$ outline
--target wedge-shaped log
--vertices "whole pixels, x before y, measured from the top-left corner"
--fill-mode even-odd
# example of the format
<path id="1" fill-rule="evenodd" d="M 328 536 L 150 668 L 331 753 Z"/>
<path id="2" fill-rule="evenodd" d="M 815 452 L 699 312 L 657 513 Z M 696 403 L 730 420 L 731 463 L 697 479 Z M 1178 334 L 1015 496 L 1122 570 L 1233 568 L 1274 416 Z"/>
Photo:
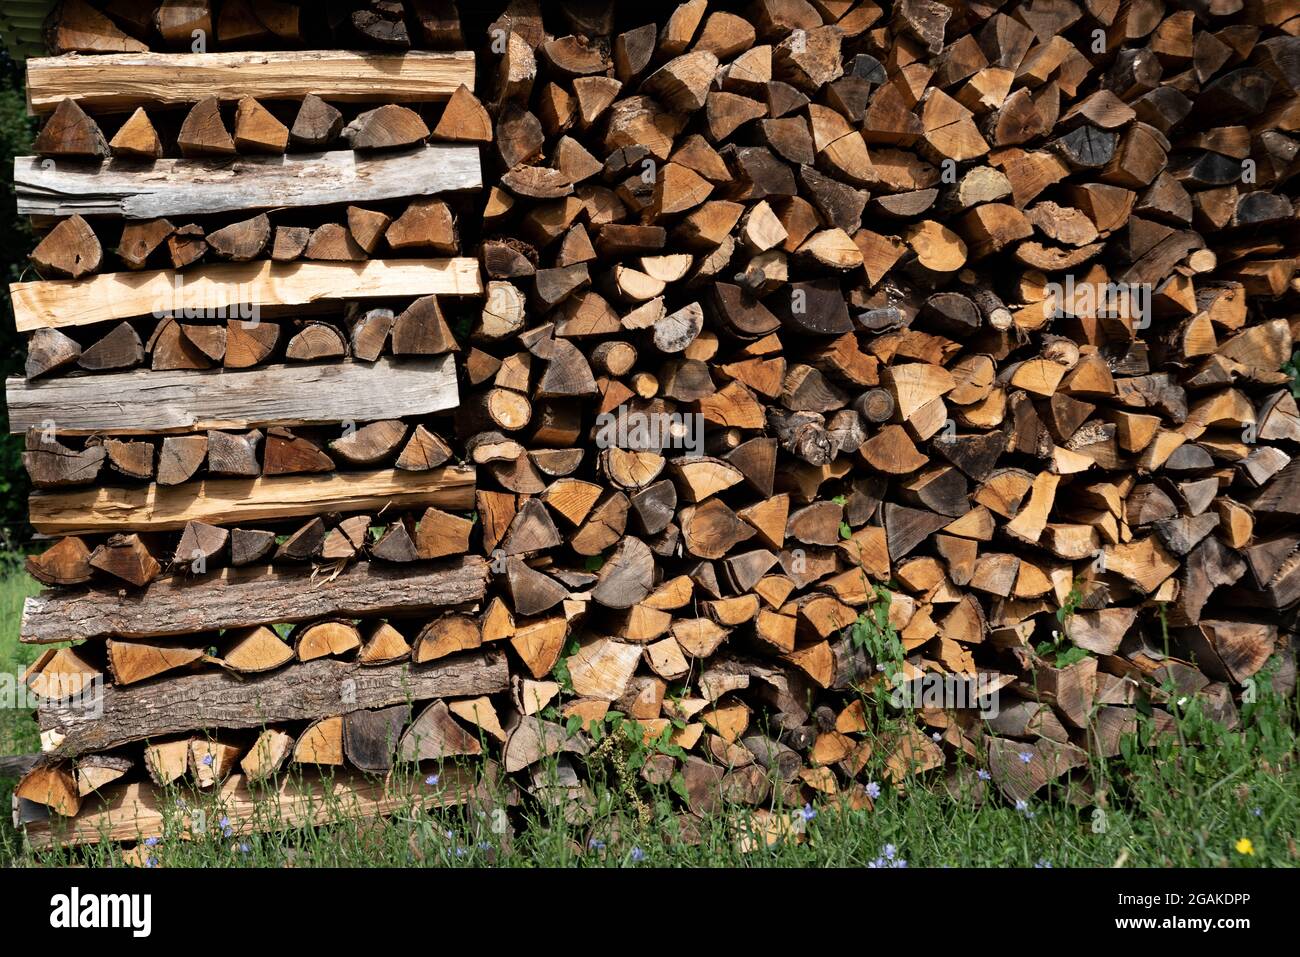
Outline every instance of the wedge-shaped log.
<path id="1" fill-rule="evenodd" d="M 473 467 L 451 466 L 423 472 L 395 470 L 260 477 L 253 479 L 210 479 L 178 486 L 107 487 L 72 491 L 33 493 L 29 499 L 30 519 L 36 530 L 53 534 L 77 534 L 179 530 L 193 520 L 215 525 L 285 519 L 339 512 L 365 512 L 385 509 L 420 509 L 431 506 L 454 510 L 473 509 L 475 476 Z"/>
<path id="2" fill-rule="evenodd" d="M 478 296 L 482 291 L 476 259 L 459 257 L 444 259 L 372 260 L 358 263 L 314 262 L 278 263 L 268 260 L 203 266 L 180 273 L 170 270 L 101 274 L 81 280 L 36 281 L 10 284 L 17 331 L 85 325 L 118 319 L 170 313 L 246 320 L 252 308 L 300 307 L 343 300 L 418 297 L 429 295 Z"/>
<path id="3" fill-rule="evenodd" d="M 481 181 L 477 146 L 436 144 L 396 152 L 371 154 L 342 150 L 320 153 L 209 159 L 199 158 L 159 159 L 147 164 L 116 159 L 99 165 L 45 164 L 39 157 L 17 157 L 13 165 L 19 214 L 58 216 L 104 214 L 140 219 L 205 215 L 230 211 L 368 202 L 480 188 Z"/>
<path id="4" fill-rule="evenodd" d="M 39 58 L 27 60 L 28 107 L 32 113 L 49 113 L 67 96 L 85 107 L 106 110 L 191 104 L 210 96 L 233 101 L 249 95 L 261 100 L 299 100 L 312 93 L 325 93 L 334 102 L 423 102 L 447 100 L 462 83 L 473 90 L 476 58 L 472 52 L 409 52 L 401 55 L 322 50 L 316 51 L 110 54 L 105 56 Z"/>
<path id="5" fill-rule="evenodd" d="M 422 415 L 458 406 L 458 391 L 452 355 L 416 360 L 382 359 L 372 365 L 347 362 L 304 365 L 276 365 L 238 371 L 220 370 L 138 371 L 86 377 L 59 377 L 32 381 L 15 377 L 6 381 L 11 430 L 20 431 L 54 420 L 61 434 L 88 434 L 103 431 L 126 434 L 248 428 L 264 425 L 288 426 L 391 419 Z"/>

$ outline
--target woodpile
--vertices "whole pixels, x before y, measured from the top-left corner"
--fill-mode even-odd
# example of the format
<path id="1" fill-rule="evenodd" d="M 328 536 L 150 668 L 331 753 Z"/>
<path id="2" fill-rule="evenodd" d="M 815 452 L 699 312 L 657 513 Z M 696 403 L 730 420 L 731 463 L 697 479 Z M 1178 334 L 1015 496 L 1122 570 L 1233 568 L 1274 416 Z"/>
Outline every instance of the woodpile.
<path id="1" fill-rule="evenodd" d="M 361 814 L 393 809 L 399 768 L 472 759 L 536 795 L 549 791 L 539 761 L 555 758 L 578 811 L 592 724 L 618 713 L 638 722 L 653 752 L 641 776 L 680 785 L 684 813 L 832 798 L 870 806 L 869 780 L 941 779 L 1025 800 L 1051 782 L 1085 787 L 1089 750 L 1112 758 L 1145 711 L 1163 732 L 1193 699 L 1228 726 L 1264 682 L 1291 689 L 1300 580 L 1300 420 L 1291 379 L 1300 238 L 1291 178 L 1300 166 L 1300 6 L 1242 1 L 689 0 L 679 4 L 372 2 L 314 8 L 281 3 L 98 5 L 64 2 L 48 37 L 57 56 L 28 62 L 28 102 L 45 119 L 32 156 L 15 161 L 17 205 L 45 232 L 31 259 L 40 279 L 11 285 L 16 324 L 30 335 L 26 377 L 7 383 L 12 431 L 25 433 L 33 527 L 56 540 L 28 565 L 53 590 L 28 602 L 22 640 L 52 644 L 27 675 L 34 690 L 86 672 L 104 679 L 94 709 L 49 698 L 38 713 L 47 753 L 22 781 L 18 814 L 35 840 L 133 839 L 160 827 L 152 788 L 183 781 L 249 811 L 257 784 L 301 822 L 304 796 L 346 786 Z M 473 784 L 449 770 L 433 801 L 466 799 Z M 322 768 L 302 788 L 289 794 L 285 771 Z M 901 720 L 882 726 L 864 696 Z"/>

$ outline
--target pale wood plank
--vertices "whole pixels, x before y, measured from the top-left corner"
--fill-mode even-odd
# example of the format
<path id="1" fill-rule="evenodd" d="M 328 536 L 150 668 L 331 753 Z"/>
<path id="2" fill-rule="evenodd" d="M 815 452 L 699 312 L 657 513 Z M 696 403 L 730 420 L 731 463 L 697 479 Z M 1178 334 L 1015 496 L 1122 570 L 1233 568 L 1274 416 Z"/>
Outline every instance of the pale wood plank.
<path id="1" fill-rule="evenodd" d="M 116 589 L 48 590 L 25 601 L 19 640 L 27 644 L 40 644 L 111 637 L 153 638 L 300 621 L 332 616 L 347 618 L 399 614 L 408 615 L 482 599 L 486 586 L 487 564 L 480 556 L 466 556 L 452 562 L 389 565 L 360 562 L 336 575 L 313 575 L 311 570 L 264 566 L 225 569 L 200 577 L 177 575 L 157 580 L 138 592 Z"/>
<path id="2" fill-rule="evenodd" d="M 300 769 L 280 777 L 272 791 L 262 784 L 252 791 L 243 775 L 235 773 L 222 782 L 215 800 L 235 835 L 313 825 L 321 825 L 347 818 L 372 819 L 407 810 L 428 809 L 466 803 L 477 795 L 475 776 L 470 769 L 448 766 L 441 770 L 437 787 L 426 784 L 426 775 L 417 773 L 383 778 L 340 768 L 326 775 L 314 769 Z M 190 807 L 206 807 L 214 798 L 210 792 L 193 793 L 181 812 L 171 807 L 164 813 L 163 802 L 175 799 L 147 781 L 116 785 L 87 797 L 80 813 L 71 819 L 49 813 L 45 807 L 20 798 L 14 809 L 14 827 L 23 826 L 32 848 L 39 850 L 56 846 L 137 841 L 155 838 L 205 839 L 212 832 L 199 830 L 200 819 L 190 818 Z M 210 815 L 200 823 L 213 829 L 217 822 Z M 166 864 L 163 850 L 155 853 Z"/>
<path id="3" fill-rule="evenodd" d="M 347 361 L 328 363 L 262 366 L 246 370 L 158 371 L 145 370 L 89 376 L 66 376 L 30 381 L 16 377 L 5 380 L 10 430 L 19 433 L 52 421 L 60 434 L 89 434 L 106 431 L 125 435 L 281 425 L 298 425 L 361 422 L 424 415 L 458 406 L 457 378 L 452 354 L 426 359 L 382 358 L 373 364 Z"/>
<path id="4" fill-rule="evenodd" d="M 132 218 L 178 217 L 267 208 L 292 208 L 349 203 L 354 204 L 480 188 L 481 182 L 478 147 L 471 145 L 435 144 L 392 153 L 365 154 L 347 150 L 283 156 L 244 156 L 228 159 L 164 158 L 149 163 L 117 158 L 100 164 L 69 160 L 50 162 L 38 157 L 15 157 L 14 173 L 18 213 L 32 216 L 117 215 Z"/>
<path id="5" fill-rule="evenodd" d="M 243 263 L 223 263 L 183 271 L 167 270 L 102 274 L 79 280 L 57 280 L 14 283 L 9 286 L 17 330 L 26 333 L 42 327 L 70 327 L 151 315 L 182 314 L 192 317 L 248 319 L 262 308 L 301 306 L 330 301 L 414 297 L 429 295 L 474 296 L 482 292 L 477 260 L 470 257 L 434 259 L 371 260 L 359 263 L 314 262 L 276 263 L 268 260 Z"/>
<path id="6" fill-rule="evenodd" d="M 63 491 L 36 491 L 29 498 L 30 521 L 37 531 L 51 535 L 181 530 L 189 520 L 220 524 L 289 519 L 333 512 L 370 512 L 385 509 L 409 509 L 433 506 L 446 510 L 473 509 L 475 478 L 474 467 L 450 466 L 423 472 L 395 470 L 261 477 L 253 479 L 211 479 L 174 486 L 104 487 Z"/>
<path id="7" fill-rule="evenodd" d="M 323 50 L 319 51 L 261 51 L 214 53 L 147 53 L 49 57 L 27 60 L 27 89 L 29 112 L 51 113 L 61 99 L 71 97 L 87 109 L 122 110 L 143 106 L 180 106 L 212 96 L 228 101 L 250 96 L 263 100 L 299 100 L 311 92 L 333 102 L 424 102 L 445 100 L 461 85 L 474 88 L 475 58 L 470 51 L 439 52 L 415 51 L 399 54 Z"/>

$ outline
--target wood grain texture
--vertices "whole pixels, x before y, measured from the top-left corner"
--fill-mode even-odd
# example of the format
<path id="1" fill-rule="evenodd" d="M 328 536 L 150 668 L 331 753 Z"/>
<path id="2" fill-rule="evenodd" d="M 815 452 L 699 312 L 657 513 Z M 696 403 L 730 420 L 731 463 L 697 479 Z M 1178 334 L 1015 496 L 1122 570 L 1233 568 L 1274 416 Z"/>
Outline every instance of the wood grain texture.
<path id="1" fill-rule="evenodd" d="M 9 285 L 18 332 L 26 332 L 45 327 L 69 327 L 144 316 L 174 313 L 215 318 L 249 318 L 250 308 L 301 306 L 343 300 L 416 297 L 428 295 L 475 296 L 483 292 L 476 259 L 468 257 L 434 259 L 372 260 L 364 262 L 320 262 L 278 263 L 267 261 L 216 264 L 180 272 L 169 270 L 101 274 L 82 280 L 32 281 Z"/>
<path id="2" fill-rule="evenodd" d="M 411 52 L 396 54 L 344 51 L 254 51 L 221 53 L 155 53 L 49 57 L 27 60 L 28 111 L 38 114 L 51 112 L 62 98 L 73 98 L 87 109 L 122 110 L 143 106 L 176 106 L 193 103 L 209 96 L 232 101 L 248 95 L 261 100 L 299 100 L 310 93 L 338 102 L 424 102 L 445 100 L 462 84 L 474 89 L 475 59 L 473 52 Z"/>
<path id="3" fill-rule="evenodd" d="M 253 792 L 243 774 L 233 774 L 220 784 L 217 799 L 233 833 L 241 835 L 275 828 L 284 829 L 329 823 L 342 817 L 365 819 L 381 817 L 410 808 L 433 808 L 465 803 L 476 794 L 472 771 L 449 766 L 441 771 L 437 788 L 426 785 L 424 775 L 408 775 L 389 779 L 338 769 L 327 775 L 310 768 L 279 778 L 272 791 L 264 784 Z M 176 830 L 176 810 L 163 811 L 163 802 L 175 799 L 146 781 L 117 785 L 88 797 L 78 816 L 70 819 L 51 814 L 44 806 L 20 799 L 14 809 L 14 826 L 22 826 L 33 848 L 99 843 L 103 841 L 141 841 L 171 833 L 188 834 L 191 823 L 187 815 Z M 205 791 L 186 804 L 198 807 L 212 796 Z"/>
<path id="4" fill-rule="evenodd" d="M 107 749 L 153 737 L 187 731 L 253 728 L 284 721 L 308 720 L 355 711 L 444 697 L 464 697 L 501 692 L 508 687 L 507 659 L 503 651 L 454 655 L 427 665 L 415 665 L 405 662 L 371 667 L 332 658 L 293 664 L 268 674 L 239 676 L 217 670 L 124 688 L 105 683 L 100 686 L 102 709 L 77 702 L 71 707 L 54 699 L 36 709 L 40 729 L 61 735 L 57 755 L 68 756 Z"/>
<path id="5" fill-rule="evenodd" d="M 38 157 L 15 157 L 14 175 L 18 212 L 25 216 L 116 215 L 137 219 L 202 215 L 241 210 L 309 207 L 326 204 L 362 203 L 480 188 L 481 182 L 478 148 L 472 145 L 435 144 L 391 153 L 369 154 L 340 150 L 319 153 L 204 159 L 200 158 L 160 159 L 150 162 L 117 158 L 101 164 L 67 161 L 51 164 Z"/>
<path id="6" fill-rule="evenodd" d="M 358 563 L 335 577 L 267 567 L 233 568 L 199 578 L 176 576 L 155 581 L 142 590 L 127 594 L 120 590 L 49 591 L 26 599 L 20 640 L 37 644 L 109 637 L 150 638 L 335 616 L 348 617 L 410 614 L 481 599 L 486 589 L 487 563 L 473 555 L 450 563 L 398 565 Z"/>
<path id="7" fill-rule="evenodd" d="M 453 356 L 447 355 L 424 360 L 404 360 L 386 357 L 373 364 L 348 362 L 296 365 L 273 365 L 238 371 L 224 370 L 136 371 L 103 375 L 30 380 L 14 377 L 5 382 L 11 430 L 18 433 L 52 420 L 61 434 L 87 434 L 103 431 L 124 434 L 137 434 L 280 425 L 326 424 L 347 421 L 363 422 L 422 415 L 458 406 L 457 382 Z"/>
<path id="8" fill-rule="evenodd" d="M 191 520 L 215 524 L 279 520 L 327 513 L 436 507 L 446 510 L 473 509 L 475 474 L 473 467 L 453 466 L 421 472 L 390 470 L 262 477 L 250 479 L 213 479 L 173 486 L 104 487 L 61 492 L 34 492 L 29 498 L 30 521 L 36 530 L 50 534 L 81 534 L 180 530 Z"/>

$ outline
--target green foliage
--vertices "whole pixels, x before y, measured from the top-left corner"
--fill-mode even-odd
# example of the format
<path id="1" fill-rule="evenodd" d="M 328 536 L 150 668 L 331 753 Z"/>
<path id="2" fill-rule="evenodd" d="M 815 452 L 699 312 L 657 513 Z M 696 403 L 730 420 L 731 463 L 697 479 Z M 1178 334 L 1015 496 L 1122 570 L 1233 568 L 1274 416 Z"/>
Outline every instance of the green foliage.
<path id="1" fill-rule="evenodd" d="M 573 693 L 572 680 L 567 663 L 568 659 L 579 652 L 581 647 L 579 642 L 574 638 L 569 644 L 552 669 L 552 675 L 565 693 Z"/>
<path id="2" fill-rule="evenodd" d="M 0 397 L 0 414 L 3 418 L 3 427 L 0 431 L 0 545 L 16 549 L 29 535 L 25 506 L 30 483 L 21 462 L 22 438 L 8 434 L 7 406 Z M 0 168 L 11 172 L 14 156 L 28 153 L 34 132 L 33 122 L 27 117 L 24 93 L 16 86 L 12 74 L 0 77 Z M 33 240 L 27 219 L 18 217 L 12 178 L 7 172 L 3 179 L 0 210 L 0 258 L 6 284 L 21 278 Z M 25 351 L 23 339 L 15 330 L 11 304 L 6 294 L 0 321 L 0 373 L 7 377 L 21 372 Z"/>
<path id="3" fill-rule="evenodd" d="M 1282 365 L 1281 371 L 1287 374 L 1291 379 L 1290 386 L 1293 396 L 1300 397 L 1300 362 L 1300 350 L 1297 350 L 1288 361 Z"/>
<path id="4" fill-rule="evenodd" d="M 895 629 L 889 621 L 889 611 L 892 593 L 885 585 L 875 585 L 876 602 L 860 613 L 856 621 L 850 626 L 848 638 L 853 646 L 864 650 L 876 663 L 885 665 L 885 673 L 891 677 L 901 668 L 904 657 L 904 649 Z"/>
<path id="5" fill-rule="evenodd" d="M 1089 657 L 1089 652 L 1070 643 L 1068 636 L 1069 625 L 1082 599 L 1080 584 L 1076 578 L 1062 606 L 1056 611 L 1056 618 L 1061 627 L 1053 633 L 1053 640 L 1040 642 L 1035 649 L 1038 655 L 1045 658 L 1052 656 L 1052 665 L 1057 668 L 1063 668 Z"/>

